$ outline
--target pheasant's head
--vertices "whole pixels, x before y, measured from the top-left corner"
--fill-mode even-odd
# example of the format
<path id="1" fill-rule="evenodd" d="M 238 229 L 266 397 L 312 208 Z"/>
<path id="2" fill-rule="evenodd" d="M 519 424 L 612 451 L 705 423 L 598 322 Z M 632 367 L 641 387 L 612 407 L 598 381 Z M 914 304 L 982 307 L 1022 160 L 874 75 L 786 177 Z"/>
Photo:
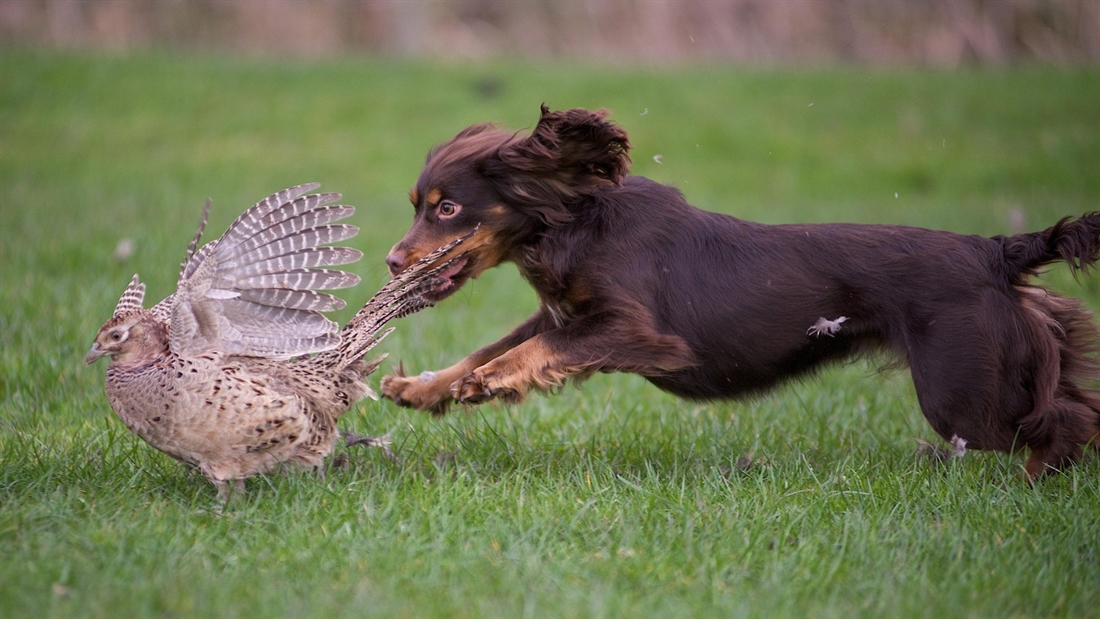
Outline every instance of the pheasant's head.
<path id="1" fill-rule="evenodd" d="M 105 356 L 126 363 L 138 363 L 149 360 L 163 353 L 167 346 L 167 333 L 165 328 L 157 321 L 149 310 L 143 309 L 144 285 L 138 282 L 138 276 L 135 275 L 116 306 L 114 316 L 101 327 L 89 352 L 85 358 L 85 363 L 90 364 Z"/>

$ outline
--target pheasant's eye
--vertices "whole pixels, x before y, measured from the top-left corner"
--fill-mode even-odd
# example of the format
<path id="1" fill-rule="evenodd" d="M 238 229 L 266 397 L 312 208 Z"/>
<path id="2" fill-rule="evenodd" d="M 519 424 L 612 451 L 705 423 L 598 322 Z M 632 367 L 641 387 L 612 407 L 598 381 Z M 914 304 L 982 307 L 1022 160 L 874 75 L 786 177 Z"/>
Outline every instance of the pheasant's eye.
<path id="1" fill-rule="evenodd" d="M 122 332 L 116 330 L 110 332 L 110 337 L 112 341 L 118 342 L 122 340 L 123 336 Z"/>
<path id="2" fill-rule="evenodd" d="M 442 218 L 449 218 L 455 216 L 461 210 L 461 206 L 451 201 L 443 201 L 439 206 L 439 213 Z"/>

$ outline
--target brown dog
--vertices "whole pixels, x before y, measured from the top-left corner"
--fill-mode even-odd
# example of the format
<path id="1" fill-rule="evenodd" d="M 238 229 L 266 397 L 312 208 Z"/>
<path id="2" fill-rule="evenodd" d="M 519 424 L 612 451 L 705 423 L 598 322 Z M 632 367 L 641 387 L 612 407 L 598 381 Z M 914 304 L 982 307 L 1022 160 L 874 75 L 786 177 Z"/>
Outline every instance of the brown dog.
<path id="1" fill-rule="evenodd" d="M 1007 450 L 1026 445 L 1032 451 L 1025 467 L 1032 477 L 1075 462 L 1100 432 L 1099 333 L 1084 305 L 1027 282 L 1038 267 L 1062 259 L 1083 270 L 1100 259 L 1100 212 L 1063 220 L 1042 232 L 990 238 L 898 226 L 836 224 L 767 226 L 693 208 L 676 189 L 628 173 L 628 138 L 621 128 L 605 120 L 606 113 L 577 109 L 552 113 L 545 107 L 530 137 L 501 131 L 489 125 L 472 126 L 432 151 L 410 197 L 416 210 L 412 227 L 385 260 L 395 275 L 438 246 L 480 227 L 468 242 L 468 256 L 443 275 L 452 281 L 439 292 L 440 299 L 459 289 L 467 280 L 505 261 L 512 261 L 540 296 L 541 308 L 511 333 L 447 369 L 410 378 L 399 373 L 383 379 L 382 393 L 402 405 L 443 414 L 451 402 L 473 404 L 497 397 L 518 402 L 530 389 L 546 390 L 597 372 L 631 372 L 676 395 L 694 399 L 730 398 L 754 394 L 828 363 L 872 350 L 886 350 L 909 364 L 923 413 L 937 433 L 960 448 Z"/>

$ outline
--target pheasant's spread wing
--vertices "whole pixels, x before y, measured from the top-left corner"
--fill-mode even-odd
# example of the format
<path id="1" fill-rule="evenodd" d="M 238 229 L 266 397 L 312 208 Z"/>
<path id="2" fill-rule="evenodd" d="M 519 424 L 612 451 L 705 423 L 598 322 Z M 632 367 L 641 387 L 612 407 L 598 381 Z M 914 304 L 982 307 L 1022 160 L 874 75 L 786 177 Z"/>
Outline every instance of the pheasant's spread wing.
<path id="1" fill-rule="evenodd" d="M 287 358 L 331 349 L 339 343 L 338 326 L 320 313 L 342 308 L 345 302 L 335 296 L 317 291 L 350 287 L 359 283 L 356 275 L 324 267 L 354 263 L 363 255 L 352 248 L 324 246 L 353 237 L 358 231 L 356 226 L 332 223 L 353 215 L 354 207 L 328 204 L 340 198 L 339 193 L 306 194 L 320 185 L 308 184 L 287 189 L 264 199 L 243 213 L 220 238 L 196 250 L 198 234 L 189 248 L 188 258 L 182 266 L 177 292 L 152 310 L 170 323 L 170 346 L 175 353 L 192 355 L 207 350 L 220 350 L 231 354 L 280 358 Z"/>

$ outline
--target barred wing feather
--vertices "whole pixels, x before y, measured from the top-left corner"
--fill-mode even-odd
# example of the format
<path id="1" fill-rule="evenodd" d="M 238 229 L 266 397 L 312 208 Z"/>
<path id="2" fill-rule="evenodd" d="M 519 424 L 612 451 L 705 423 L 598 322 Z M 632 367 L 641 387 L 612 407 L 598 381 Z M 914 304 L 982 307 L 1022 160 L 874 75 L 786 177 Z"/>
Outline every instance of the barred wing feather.
<path id="1" fill-rule="evenodd" d="M 315 182 L 286 189 L 255 204 L 233 222 L 222 237 L 196 250 L 206 219 L 206 213 L 182 267 L 177 292 L 153 309 L 169 321 L 171 349 L 180 354 L 193 354 L 207 350 L 218 350 L 231 354 L 286 358 L 330 350 L 340 342 L 338 325 L 320 313 L 345 307 L 342 299 L 320 291 L 347 288 L 360 282 L 356 275 L 326 267 L 355 263 L 363 255 L 356 249 L 324 245 L 353 237 L 358 231 L 356 226 L 332 223 L 353 215 L 354 207 L 328 204 L 341 198 L 335 193 L 307 194 L 319 186 Z"/>

